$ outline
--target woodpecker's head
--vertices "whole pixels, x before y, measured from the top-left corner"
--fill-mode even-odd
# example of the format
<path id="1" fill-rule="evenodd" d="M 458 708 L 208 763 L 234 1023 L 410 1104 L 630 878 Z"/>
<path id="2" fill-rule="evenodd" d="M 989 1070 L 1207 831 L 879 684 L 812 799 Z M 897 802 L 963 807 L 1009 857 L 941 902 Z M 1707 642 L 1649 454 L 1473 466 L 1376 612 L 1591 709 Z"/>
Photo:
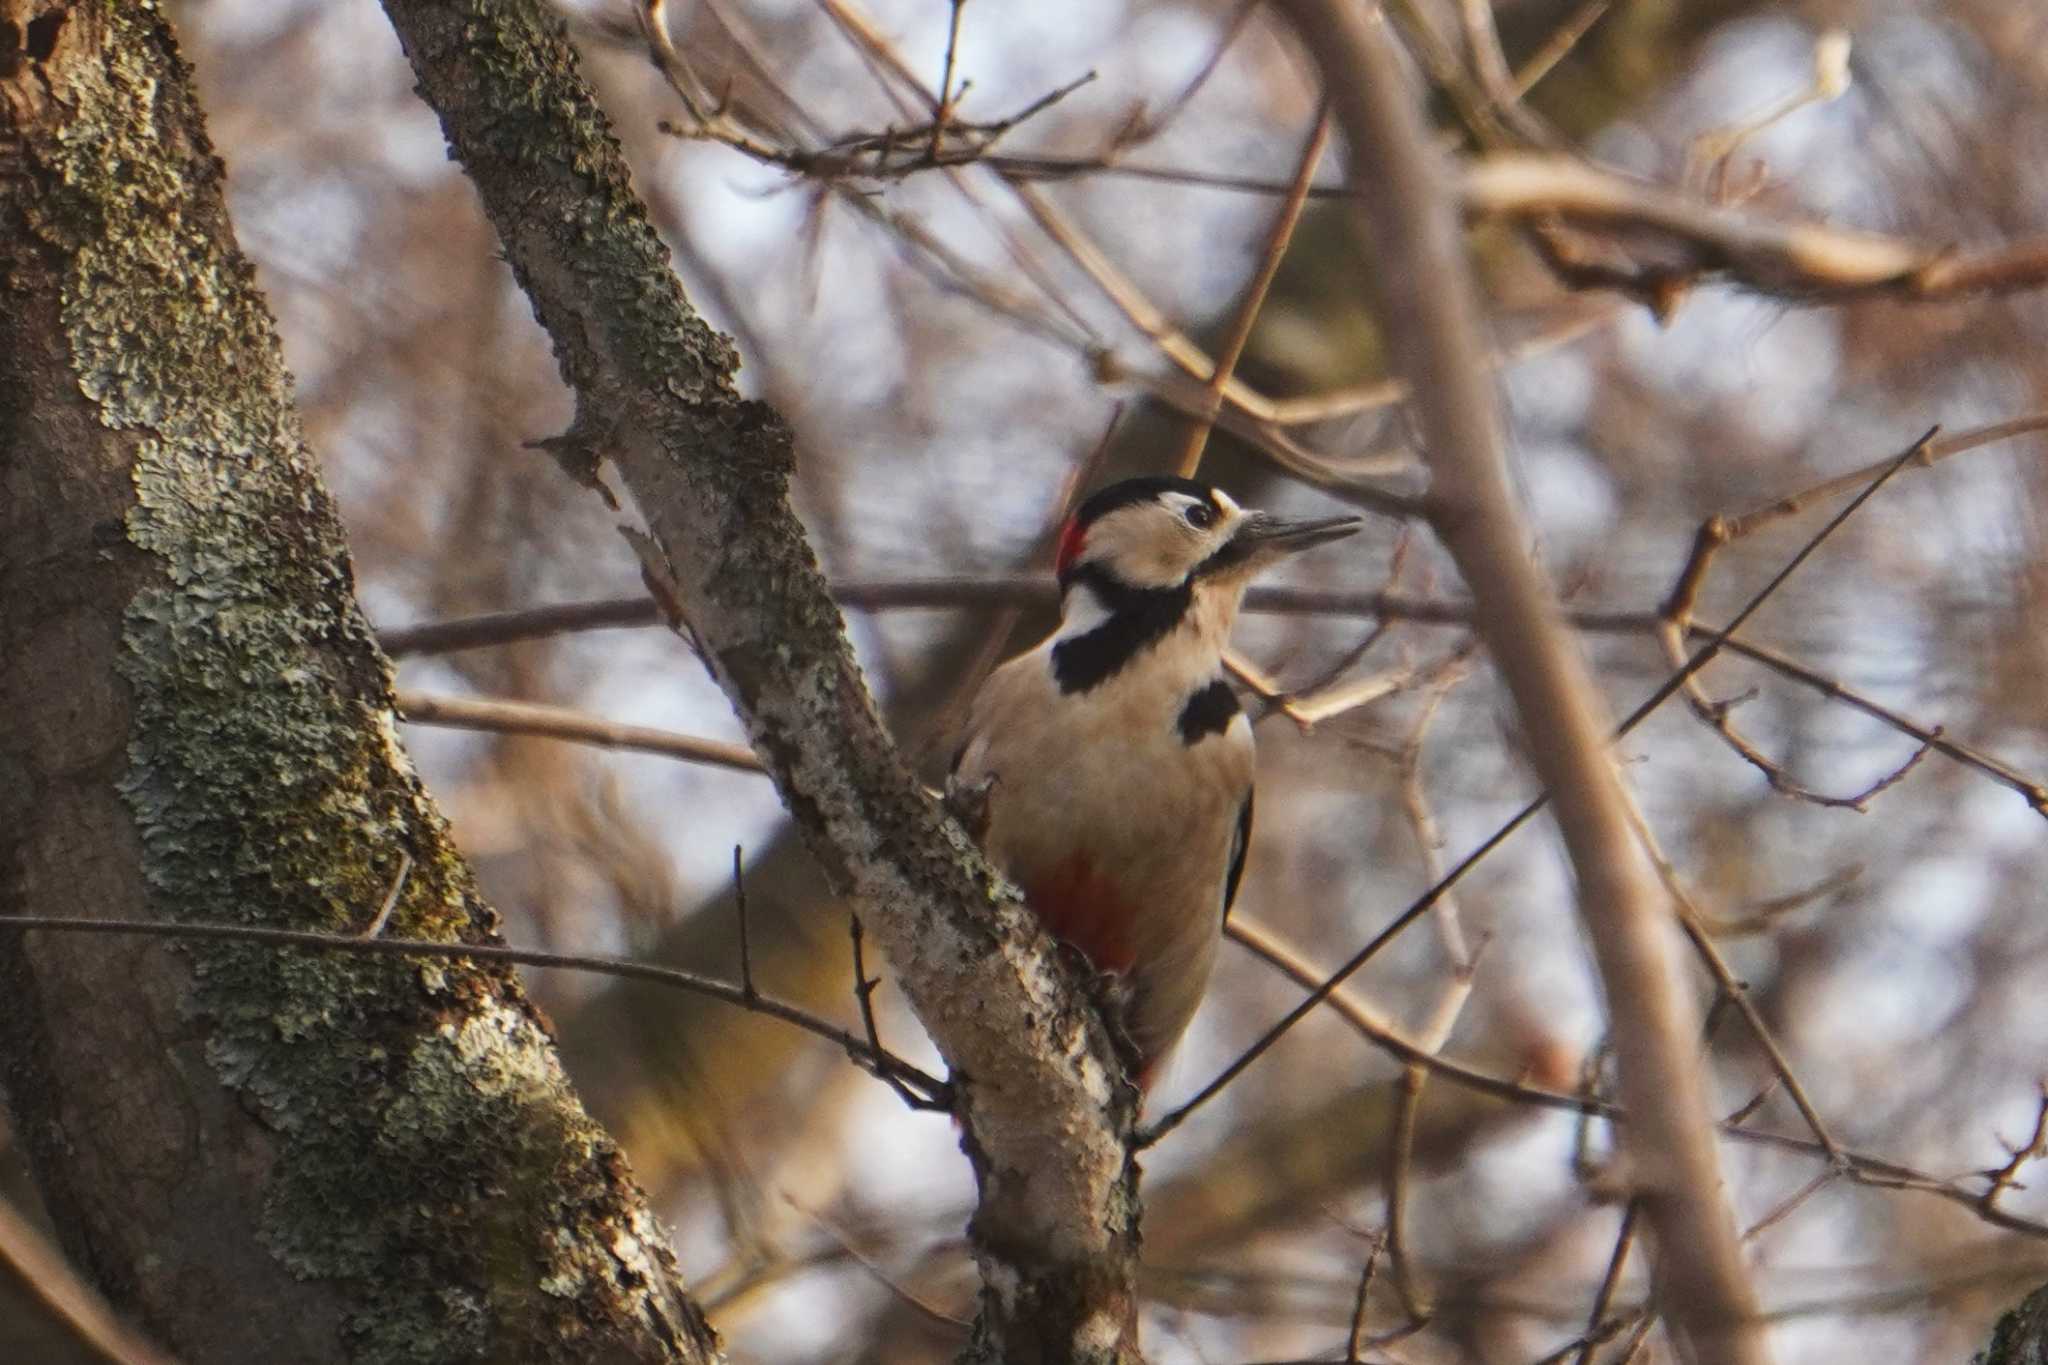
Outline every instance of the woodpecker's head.
<path id="1" fill-rule="evenodd" d="M 1208 595 L 1211 590 L 1235 596 L 1258 570 L 1286 555 L 1353 534 L 1362 523 L 1353 516 L 1292 520 L 1241 507 L 1224 491 L 1192 480 L 1168 477 L 1128 479 L 1100 490 L 1085 501 L 1064 528 L 1055 562 L 1063 595 L 1078 582 L 1086 582 L 1106 596 L 1127 589 Z"/>
<path id="2" fill-rule="evenodd" d="M 1217 667 L 1245 587 L 1258 570 L 1285 555 L 1352 534 L 1361 523 L 1352 516 L 1291 521 L 1241 507 L 1220 489 L 1180 478 L 1150 477 L 1113 484 L 1086 499 L 1062 533 L 1057 559 L 1063 621 L 1050 653 L 1054 675 L 1063 694 L 1086 693 L 1118 676 L 1153 682 L 1169 694 L 1190 681 L 1208 681 Z"/>

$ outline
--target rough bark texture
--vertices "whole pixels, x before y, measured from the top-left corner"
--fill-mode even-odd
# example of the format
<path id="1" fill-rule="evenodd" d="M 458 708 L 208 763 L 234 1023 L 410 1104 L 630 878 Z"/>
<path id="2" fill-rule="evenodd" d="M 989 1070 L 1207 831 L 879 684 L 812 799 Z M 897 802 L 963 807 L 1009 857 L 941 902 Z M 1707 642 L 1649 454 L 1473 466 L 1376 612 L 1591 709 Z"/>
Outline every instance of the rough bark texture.
<path id="1" fill-rule="evenodd" d="M 1563 625 L 1554 594 L 1528 550 L 1530 540 L 1508 485 L 1497 396 L 1482 364 L 1485 348 L 1448 175 L 1439 164 L 1381 14 L 1347 0 L 1320 0 L 1284 8 L 1321 70 L 1334 113 L 1353 150 L 1353 178 L 1374 186 L 1354 207 L 1364 247 L 1375 255 L 1382 317 L 1399 371 L 1411 385 L 1431 479 L 1432 523 L 1473 592 L 1475 623 L 1522 717 L 1531 759 L 1548 792 L 1578 884 L 1581 910 L 1606 989 L 1628 1123 L 1623 1131 L 1630 1174 L 1656 1235 L 1658 1302 L 1689 1358 L 1710 1365 L 1759 1365 L 1770 1359 L 1724 1193 L 1698 1056 L 1701 1022 L 1680 975 L 1675 921 L 1631 826 L 1627 796 L 1608 752 L 1611 722 L 1602 716 L 1586 668 Z"/>
<path id="2" fill-rule="evenodd" d="M 1137 1214 L 1134 1167 L 1125 1139 L 1135 1106 L 1094 1013 L 1042 934 L 956 826 L 920 791 L 879 723 L 785 488 L 793 465 L 790 432 L 771 408 L 736 396 L 734 350 L 689 308 L 556 18 L 531 1 L 385 0 L 422 87 L 470 176 L 578 396 L 580 418 L 564 445 L 565 464 L 589 472 L 600 455 L 613 461 L 668 559 L 690 627 L 833 887 L 852 898 L 889 954 L 905 993 L 961 1079 L 963 1133 L 981 1188 L 971 1232 L 984 1279 L 983 1309 L 970 1355 L 1015 1363 L 1129 1359 Z"/>
<path id="3" fill-rule="evenodd" d="M 1974 1357 L 1973 1365 L 2048 1365 L 2048 1287 L 2033 1293 L 1999 1320 L 1987 1349 Z"/>
<path id="4" fill-rule="evenodd" d="M 10 912 L 221 921 L 334 930 L 365 923 L 407 852 L 415 863 L 393 930 L 410 935 L 489 938 L 494 923 L 396 741 L 389 672 L 353 602 L 344 541 L 301 435 L 272 325 L 227 224 L 217 163 L 167 27 L 147 5 L 0 0 L 0 716 L 0 907 Z M 718 1352 L 616 1150 L 570 1093 L 543 1022 L 509 973 L 443 963 L 309 956 L 248 947 L 0 932 L 0 1063 L 15 1122 L 72 1256 L 145 1328 L 186 1361 L 704 1361 Z"/>

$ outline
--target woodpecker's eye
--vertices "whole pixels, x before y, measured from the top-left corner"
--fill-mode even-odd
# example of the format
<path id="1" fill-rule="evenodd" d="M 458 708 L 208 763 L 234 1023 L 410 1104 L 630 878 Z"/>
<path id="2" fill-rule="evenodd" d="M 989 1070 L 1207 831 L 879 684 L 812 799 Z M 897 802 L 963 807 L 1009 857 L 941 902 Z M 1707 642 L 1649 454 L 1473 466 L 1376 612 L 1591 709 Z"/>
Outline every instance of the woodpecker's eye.
<path id="1" fill-rule="evenodd" d="M 1206 529 L 1214 525 L 1217 515 L 1215 509 L 1207 503 L 1193 503 L 1187 507 L 1183 514 L 1184 520 L 1190 525 L 1199 529 Z"/>

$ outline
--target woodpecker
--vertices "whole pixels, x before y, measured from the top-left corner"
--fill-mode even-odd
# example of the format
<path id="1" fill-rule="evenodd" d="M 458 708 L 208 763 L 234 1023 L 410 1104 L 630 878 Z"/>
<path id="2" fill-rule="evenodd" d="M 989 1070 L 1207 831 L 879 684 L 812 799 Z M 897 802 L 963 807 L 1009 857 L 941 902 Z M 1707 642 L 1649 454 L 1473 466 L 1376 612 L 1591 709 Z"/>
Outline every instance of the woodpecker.
<path id="1" fill-rule="evenodd" d="M 1189 1023 L 1206 988 L 1224 923 L 1241 880 L 1253 820 L 1253 731 L 1224 672 L 1223 653 L 1246 587 L 1259 570 L 1290 554 L 1353 534 L 1361 523 L 1351 516 L 1292 521 L 1241 507 L 1220 489 L 1182 478 L 1146 477 L 1113 484 L 1089 497 L 1064 526 L 1056 556 L 1062 621 L 1051 637 L 994 670 L 973 701 L 952 768 L 952 788 L 973 795 L 977 833 L 988 856 L 1012 880 L 1051 933 L 1080 952 L 1098 973 L 1120 978 L 1114 996 L 1142 1089 Z"/>

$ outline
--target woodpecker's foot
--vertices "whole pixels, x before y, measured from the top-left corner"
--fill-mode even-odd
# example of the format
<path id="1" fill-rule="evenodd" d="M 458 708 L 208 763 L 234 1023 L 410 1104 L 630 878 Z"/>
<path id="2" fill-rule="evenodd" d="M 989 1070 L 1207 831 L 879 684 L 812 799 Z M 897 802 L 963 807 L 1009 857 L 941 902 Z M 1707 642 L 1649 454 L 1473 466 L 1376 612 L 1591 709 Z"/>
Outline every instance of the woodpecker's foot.
<path id="1" fill-rule="evenodd" d="M 1128 1031 L 1128 1020 L 1132 1017 L 1137 1001 L 1135 982 L 1127 974 L 1120 972 L 1097 972 L 1077 953 L 1087 977 L 1089 992 L 1108 1029 L 1118 1059 L 1129 1076 L 1136 1077 L 1145 1069 L 1147 1060 Z"/>
<path id="2" fill-rule="evenodd" d="M 994 774 L 973 782 L 964 783 L 949 775 L 941 802 L 951 815 L 962 825 L 977 844 L 984 842 L 990 823 L 990 798 L 998 780 Z"/>

